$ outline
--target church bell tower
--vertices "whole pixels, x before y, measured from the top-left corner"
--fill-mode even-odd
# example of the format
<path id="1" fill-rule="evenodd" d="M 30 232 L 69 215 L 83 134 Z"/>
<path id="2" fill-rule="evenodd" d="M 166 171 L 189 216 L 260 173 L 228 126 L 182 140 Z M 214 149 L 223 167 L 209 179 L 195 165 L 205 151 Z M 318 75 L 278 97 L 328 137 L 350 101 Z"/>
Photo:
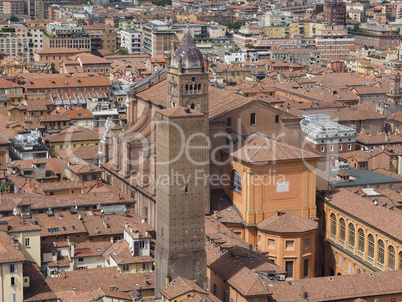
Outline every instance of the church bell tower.
<path id="1" fill-rule="evenodd" d="M 207 268 L 205 246 L 205 212 L 209 212 L 210 193 L 209 178 L 209 159 L 210 153 L 208 141 L 209 128 L 208 109 L 208 63 L 196 46 L 188 30 L 184 35 L 178 47 L 171 58 L 167 79 L 168 89 L 168 108 L 157 112 L 156 145 L 156 157 L 157 161 L 156 172 L 157 179 L 169 180 L 168 184 L 162 181 L 157 185 L 156 200 L 156 207 L 157 223 L 155 259 L 156 263 L 155 284 L 155 296 L 159 299 L 161 290 L 165 289 L 167 276 L 173 279 L 179 276 L 195 281 L 202 287 L 206 288 L 206 272 Z"/>

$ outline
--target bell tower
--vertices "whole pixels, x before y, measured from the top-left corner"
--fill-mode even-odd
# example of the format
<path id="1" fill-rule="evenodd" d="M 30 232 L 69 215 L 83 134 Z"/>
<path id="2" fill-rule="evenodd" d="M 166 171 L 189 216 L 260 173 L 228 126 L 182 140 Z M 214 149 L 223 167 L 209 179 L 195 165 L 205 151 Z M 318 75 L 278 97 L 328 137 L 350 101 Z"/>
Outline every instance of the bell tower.
<path id="1" fill-rule="evenodd" d="M 205 247 L 205 213 L 209 211 L 210 196 L 209 169 L 209 161 L 210 153 L 208 139 L 209 130 L 208 107 L 208 63 L 196 46 L 188 30 L 171 58 L 167 79 L 168 88 L 168 108 L 157 112 L 156 143 L 156 179 L 169 179 L 169 183 L 161 182 L 156 188 L 156 213 L 157 217 L 155 262 L 156 266 L 155 279 L 155 297 L 160 298 L 160 291 L 166 288 L 166 276 L 173 278 L 180 276 L 193 280 L 206 289 L 207 274 L 207 267 Z M 169 177 L 176 174 L 179 177 Z"/>
<path id="2" fill-rule="evenodd" d="M 208 114 L 209 109 L 208 102 L 208 75 L 209 63 L 207 57 L 203 57 L 200 51 L 197 47 L 190 33 L 187 30 L 172 57 L 167 75 L 168 87 L 168 108 L 181 107 L 192 109 L 204 114 Z"/>

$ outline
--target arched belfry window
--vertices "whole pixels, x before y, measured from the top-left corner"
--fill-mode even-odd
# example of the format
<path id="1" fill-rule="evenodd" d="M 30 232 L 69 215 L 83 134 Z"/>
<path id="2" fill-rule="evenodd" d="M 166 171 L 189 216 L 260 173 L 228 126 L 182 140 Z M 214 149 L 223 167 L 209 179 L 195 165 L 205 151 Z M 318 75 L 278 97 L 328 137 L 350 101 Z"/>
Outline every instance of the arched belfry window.
<path id="1" fill-rule="evenodd" d="M 240 174 L 235 170 L 233 170 L 232 175 L 232 188 L 237 191 L 241 192 L 242 190 L 242 183 Z"/>
<path id="2" fill-rule="evenodd" d="M 193 102 L 190 107 L 192 110 L 195 110 L 195 104 Z"/>

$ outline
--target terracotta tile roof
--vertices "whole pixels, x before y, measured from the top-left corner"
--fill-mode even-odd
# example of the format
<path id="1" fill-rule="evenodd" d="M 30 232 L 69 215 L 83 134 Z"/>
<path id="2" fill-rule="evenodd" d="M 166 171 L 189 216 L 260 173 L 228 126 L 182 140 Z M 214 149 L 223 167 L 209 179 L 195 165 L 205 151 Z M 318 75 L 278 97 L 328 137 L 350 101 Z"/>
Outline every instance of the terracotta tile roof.
<path id="1" fill-rule="evenodd" d="M 278 233 L 301 233 L 310 231 L 318 229 L 318 223 L 312 220 L 290 212 L 282 211 L 278 211 L 277 213 L 266 218 L 257 224 L 257 228 L 261 230 Z"/>
<path id="2" fill-rule="evenodd" d="M 111 87 L 111 82 L 109 78 L 105 76 L 78 77 L 65 76 L 63 77 L 46 77 L 42 76 L 41 78 L 27 78 L 25 84 L 25 89 L 60 89 L 68 87 L 99 87 L 104 86 Z"/>
<path id="3" fill-rule="evenodd" d="M 48 115 L 41 118 L 40 119 L 41 122 L 58 122 L 58 121 L 62 122 L 64 121 L 69 122 L 70 120 L 70 118 L 60 115 Z"/>
<path id="4" fill-rule="evenodd" d="M 386 134 L 370 135 L 363 133 L 361 133 L 357 136 L 356 141 L 357 143 L 367 145 L 386 145 L 392 143 L 401 143 L 402 145 L 402 136 L 400 135 L 395 134 L 389 135 Z"/>
<path id="5" fill-rule="evenodd" d="M 75 56 L 70 58 L 72 60 L 77 60 L 81 62 L 81 63 L 85 65 L 94 64 L 110 64 L 112 63 L 108 60 L 104 58 L 100 57 L 90 54 L 79 54 Z"/>
<path id="6" fill-rule="evenodd" d="M 204 294 L 204 295 L 208 295 L 209 293 L 200 287 L 197 283 L 193 281 L 179 276 L 172 281 L 167 285 L 166 289 L 162 290 L 161 293 L 163 296 L 169 300 L 171 300 L 177 297 L 193 291 Z"/>
<path id="7" fill-rule="evenodd" d="M 51 115 L 56 116 L 61 115 L 72 120 L 91 119 L 93 118 L 92 113 L 89 109 L 85 109 L 81 108 L 77 109 L 69 110 L 63 107 L 62 108 L 53 110 L 50 114 Z"/>
<path id="8" fill-rule="evenodd" d="M 256 133 L 250 135 L 243 143 L 232 150 L 225 148 L 221 151 L 230 155 L 239 160 L 255 164 L 260 163 L 265 163 L 273 161 L 312 159 L 318 159 L 322 157 L 320 156 L 308 151 L 294 147 L 282 142 L 274 140 L 261 134 Z"/>
<path id="9" fill-rule="evenodd" d="M 0 89 L 18 88 L 22 87 L 23 86 L 14 83 L 10 81 L 4 79 L 0 77 Z"/>
<path id="10" fill-rule="evenodd" d="M 46 140 L 52 143 L 69 143 L 83 141 L 98 141 L 101 139 L 97 130 L 86 130 L 84 131 L 76 131 L 72 132 L 62 133 L 46 136 L 45 139 Z"/>
<path id="11" fill-rule="evenodd" d="M 74 249 L 75 251 L 75 257 L 86 257 L 101 256 L 112 244 L 112 243 L 108 241 L 104 242 L 105 241 L 101 241 L 99 242 L 89 242 L 75 243 Z"/>
<path id="12" fill-rule="evenodd" d="M 79 164 L 75 165 L 71 165 L 66 169 L 70 169 L 74 174 L 81 174 L 94 173 L 98 173 L 103 171 L 103 169 L 95 165 L 87 164 Z"/>
<path id="13" fill-rule="evenodd" d="M 57 236 L 70 234 L 83 233 L 85 234 L 86 232 L 84 225 L 80 219 L 78 214 L 72 214 L 68 211 L 61 212 L 55 212 L 53 216 L 49 216 L 46 213 L 33 215 L 37 221 L 39 226 L 42 228 L 41 233 L 41 237 L 52 236 Z"/>
<path id="14" fill-rule="evenodd" d="M 71 194 L 65 195 L 58 195 L 44 196 L 40 194 L 17 193 L 15 194 L 3 194 L 1 197 L 0 208 L 0 212 L 9 211 L 13 211 L 16 205 L 31 205 L 32 210 L 46 209 L 51 208 L 57 209 L 75 206 L 95 206 L 99 204 L 104 205 L 110 205 L 133 204 L 135 201 L 121 193 L 112 190 L 105 192 L 93 190 L 89 193 L 83 194 L 74 194 L 74 198 L 72 198 Z M 106 186 L 104 184 L 101 189 Z"/>
<path id="15" fill-rule="evenodd" d="M 103 254 L 104 259 L 109 262 L 111 257 L 118 265 L 128 264 L 141 263 L 151 263 L 155 260 L 150 256 L 132 256 L 128 243 L 124 239 L 116 242 L 107 249 Z"/>
<path id="16" fill-rule="evenodd" d="M 230 199 L 223 190 L 219 190 L 215 189 L 216 190 L 211 190 L 210 197 L 210 207 L 211 211 L 216 213 L 219 217 L 219 220 L 223 223 L 238 223 L 240 224 L 244 222 L 244 220 L 242 216 L 238 210 L 234 205 Z"/>
<path id="17" fill-rule="evenodd" d="M 80 51 L 78 49 L 66 48 L 44 48 L 34 51 L 38 54 L 44 55 L 49 54 L 47 55 L 64 54 L 78 54 Z"/>
<path id="18" fill-rule="evenodd" d="M 0 231 L 0 263 L 12 263 L 21 262 L 26 260 L 25 258 L 19 249 L 17 249 L 9 235 L 8 236 L 6 232 Z"/>
<path id="19" fill-rule="evenodd" d="M 305 279 L 288 282 L 279 282 L 271 283 L 269 290 L 272 294 L 271 299 L 279 302 L 298 301 L 309 301 L 313 302 L 322 301 L 354 301 L 358 297 L 367 298 L 365 297 L 388 296 L 402 293 L 402 270 L 349 275 L 326 277 Z M 306 300 L 304 297 L 305 292 L 307 296 Z"/>
<path id="20" fill-rule="evenodd" d="M 152 290 L 154 287 L 154 272 L 138 273 L 132 274 L 128 273 L 124 274 L 120 274 L 115 267 L 98 268 L 83 270 L 77 270 L 69 272 L 61 272 L 59 278 L 44 278 L 40 272 L 40 268 L 29 262 L 30 268 L 26 267 L 25 270 L 29 275 L 31 284 L 24 296 L 24 301 L 30 302 L 37 301 L 56 299 L 56 293 L 64 292 L 73 290 L 77 294 L 88 293 L 96 291 L 100 288 L 103 291 L 108 290 L 112 287 L 116 287 L 116 292 L 124 293 L 128 293 L 140 289 L 144 290 L 148 289 Z"/>
<path id="21" fill-rule="evenodd" d="M 209 88 L 209 118 L 214 119 L 225 113 L 240 107 L 241 106 L 250 102 L 253 101 L 253 98 L 244 97 L 210 85 Z M 164 108 L 168 107 L 167 106 L 167 81 L 165 80 L 153 86 L 148 89 L 137 94 L 137 96 L 145 100 L 149 101 Z M 230 102 L 226 101 L 230 99 Z"/>
<path id="22" fill-rule="evenodd" d="M 360 109 L 353 106 L 353 107 L 349 108 L 345 108 L 338 111 L 331 112 L 331 120 L 338 121 L 338 122 L 345 121 L 351 121 L 370 120 L 374 120 L 383 119 L 385 122 L 385 116 L 380 113 L 370 110 Z"/>
<path id="23" fill-rule="evenodd" d="M 82 160 L 87 160 L 96 159 L 98 158 L 97 154 L 99 150 L 99 146 L 80 146 L 76 147 L 57 151 L 57 156 L 62 159 L 67 160 L 72 163 L 82 163 L 81 159 Z"/>
<path id="24" fill-rule="evenodd" d="M 391 114 L 387 116 L 387 120 L 389 121 L 402 122 L 402 112 L 398 111 L 398 112 Z"/>
<path id="25" fill-rule="evenodd" d="M 125 224 L 126 221 L 133 229 L 139 230 L 140 237 L 145 237 L 146 232 L 152 232 L 153 230 L 148 224 L 142 223 L 142 219 L 139 215 L 135 214 L 130 214 L 126 215 L 120 214 L 111 214 L 109 215 L 104 215 L 103 217 L 96 215 L 86 215 L 82 216 L 82 221 L 84 225 L 89 236 L 100 236 L 120 234 L 124 234 Z"/>
<path id="26" fill-rule="evenodd" d="M 18 216 L 9 216 L 1 218 L 0 219 L 0 225 L 5 227 L 4 231 L 8 233 L 13 233 L 31 231 L 41 231 L 41 227 L 38 224 L 36 219 L 22 219 Z"/>
<path id="27" fill-rule="evenodd" d="M 394 237 L 402 243 L 402 211 L 396 208 L 392 208 L 389 206 L 375 205 L 372 199 L 365 198 L 358 195 L 347 189 L 338 189 L 331 192 L 330 199 L 325 201 L 330 205 L 334 206 L 343 211 L 355 217 L 359 220 L 372 226 L 384 233 Z M 392 220 L 392 224 L 388 223 Z"/>

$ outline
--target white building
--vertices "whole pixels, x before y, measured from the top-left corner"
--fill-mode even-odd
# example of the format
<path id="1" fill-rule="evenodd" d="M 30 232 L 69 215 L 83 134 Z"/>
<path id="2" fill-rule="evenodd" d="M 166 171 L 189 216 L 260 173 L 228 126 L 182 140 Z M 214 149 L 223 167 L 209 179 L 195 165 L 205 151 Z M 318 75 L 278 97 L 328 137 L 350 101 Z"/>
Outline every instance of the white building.
<path id="1" fill-rule="evenodd" d="M 121 31 L 121 47 L 124 48 L 128 50 L 129 54 L 141 54 L 141 32 L 135 30 L 127 29 Z"/>
<path id="2" fill-rule="evenodd" d="M 12 159 L 22 160 L 30 159 L 49 158 L 48 149 L 42 142 L 42 137 L 40 131 L 36 129 L 36 130 L 25 131 L 19 132 L 15 139 L 9 140 L 13 143 L 10 148 Z"/>

